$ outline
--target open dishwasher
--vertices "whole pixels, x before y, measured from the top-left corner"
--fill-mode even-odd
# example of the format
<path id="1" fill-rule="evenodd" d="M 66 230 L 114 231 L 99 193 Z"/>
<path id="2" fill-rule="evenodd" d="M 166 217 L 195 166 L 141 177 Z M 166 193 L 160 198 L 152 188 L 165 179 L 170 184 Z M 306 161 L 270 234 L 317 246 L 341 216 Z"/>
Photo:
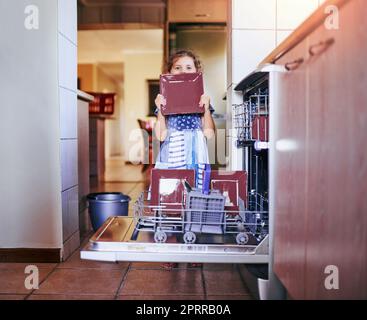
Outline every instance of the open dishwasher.
<path id="1" fill-rule="evenodd" d="M 185 197 L 186 206 L 179 206 L 172 204 L 155 205 L 151 203 L 149 192 L 142 192 L 134 204 L 134 215 L 130 217 L 115 216 L 108 218 L 92 237 L 81 252 L 81 259 L 105 261 L 183 262 L 220 263 L 267 263 L 269 242 L 268 227 L 268 212 L 261 210 L 266 200 L 259 196 L 251 195 L 249 199 L 250 207 L 258 210 L 249 210 L 243 200 L 239 198 L 239 210 L 229 210 L 224 208 L 224 201 L 215 189 L 209 195 L 204 195 L 195 189 Z M 251 202 L 256 200 L 260 201 L 256 205 Z"/>
<path id="2" fill-rule="evenodd" d="M 110 217 L 91 238 L 81 252 L 81 259 L 105 261 L 177 262 L 206 263 L 236 263 L 248 266 L 267 266 L 267 298 L 274 299 L 284 298 L 283 288 L 272 270 L 273 259 L 274 215 L 272 208 L 272 200 L 274 199 L 272 155 L 275 149 L 275 143 L 272 139 L 272 131 L 276 123 L 277 88 L 279 81 L 279 73 L 286 71 L 278 65 L 266 65 L 256 70 L 241 81 L 234 89 L 243 93 L 243 103 L 232 106 L 234 127 L 236 131 L 237 148 L 243 149 L 245 159 L 243 169 L 247 176 L 246 187 L 246 200 L 238 198 L 238 206 L 233 210 L 222 209 L 218 211 L 210 209 L 219 219 L 202 222 L 206 208 L 201 210 L 198 220 L 187 218 L 194 210 L 180 205 L 171 207 L 166 204 L 149 202 L 149 194 L 142 193 L 134 204 L 134 215 L 126 217 Z M 217 232 L 203 232 L 204 225 L 209 231 L 216 228 Z M 194 229 L 194 235 L 190 233 Z"/>
<path id="3" fill-rule="evenodd" d="M 277 221 L 274 209 L 274 204 L 276 193 L 274 184 L 275 178 L 275 162 L 276 142 L 273 138 L 278 121 L 277 120 L 278 114 L 277 107 L 279 98 L 278 93 L 278 89 L 280 85 L 280 75 L 287 71 L 283 66 L 270 64 L 261 66 L 242 80 L 235 88 L 236 91 L 240 91 L 243 95 L 243 103 L 232 105 L 233 111 L 233 120 L 236 137 L 236 142 L 237 150 L 242 150 L 243 154 L 243 169 L 248 172 L 248 186 L 249 190 L 256 190 L 256 193 L 264 196 L 269 200 L 267 209 L 269 213 L 269 240 L 268 261 L 264 264 L 253 265 L 245 264 L 250 272 L 258 281 L 258 286 L 263 288 L 263 295 L 268 299 L 285 299 L 285 292 L 284 288 L 273 271 L 274 251 L 274 226 Z"/>

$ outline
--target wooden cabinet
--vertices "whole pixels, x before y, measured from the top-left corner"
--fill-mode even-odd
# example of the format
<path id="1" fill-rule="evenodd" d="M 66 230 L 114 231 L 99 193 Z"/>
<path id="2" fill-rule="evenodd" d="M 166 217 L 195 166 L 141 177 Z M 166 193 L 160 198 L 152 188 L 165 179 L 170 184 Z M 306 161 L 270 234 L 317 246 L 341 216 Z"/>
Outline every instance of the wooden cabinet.
<path id="1" fill-rule="evenodd" d="M 79 232 L 78 198 L 78 186 L 76 186 L 62 192 L 62 211 L 63 233 L 63 238 L 64 242 L 69 242 L 70 238 L 74 236 L 79 240 Z M 75 248 L 71 248 L 70 250 L 75 250 Z"/>
<path id="2" fill-rule="evenodd" d="M 104 175 L 105 171 L 105 118 L 91 117 L 89 119 L 89 141 L 90 173 L 90 177 L 94 177 L 92 179 L 103 180 Z"/>
<path id="3" fill-rule="evenodd" d="M 364 4 L 364 0 L 349 0 L 340 10 L 340 26 L 338 30 L 327 30 L 323 24 L 277 62 L 282 65 L 303 58 L 303 63 L 287 64 L 292 69 L 283 75 L 280 93 L 278 128 L 276 135 L 277 145 L 281 141 L 286 141 L 291 148 L 277 150 L 277 194 L 275 205 L 277 220 L 275 231 L 275 272 L 287 289 L 290 296 L 296 299 L 367 299 L 367 293 L 367 214 L 367 154 L 365 150 L 367 127 L 367 114 L 365 108 L 367 104 L 367 70 L 364 64 L 364 58 L 367 54 L 367 36 L 365 32 Z M 329 274 L 325 271 L 328 266 L 334 266 L 338 269 L 339 290 L 326 289 L 325 280 Z"/>
<path id="4" fill-rule="evenodd" d="M 298 283 L 304 283 L 305 239 L 305 223 L 306 219 L 305 196 L 306 182 L 304 178 L 306 169 L 306 150 L 305 146 L 306 130 L 306 76 L 307 68 L 299 59 L 304 56 L 307 46 L 307 41 L 303 41 L 286 56 L 281 64 L 289 63 L 290 67 L 295 69 L 280 76 L 279 86 L 279 106 L 282 106 L 277 110 L 278 130 L 274 138 L 278 144 L 277 158 L 275 172 L 276 189 L 277 195 L 275 199 L 276 225 L 276 240 L 274 244 L 274 268 L 276 273 L 286 287 L 291 296 L 299 297 L 304 294 L 304 287 Z M 287 148 L 292 150 L 286 152 Z"/>
<path id="5" fill-rule="evenodd" d="M 168 0 L 167 7 L 167 12 L 168 12 L 164 35 L 164 62 L 167 58 L 178 46 L 180 46 L 177 33 L 180 30 L 189 28 L 193 29 L 197 29 L 205 31 L 209 28 L 214 29 L 221 29 L 225 28 L 227 22 L 228 2 L 230 0 L 194 0 L 190 1 L 186 0 Z"/>
<path id="6" fill-rule="evenodd" d="M 93 100 L 93 96 L 90 96 L 82 92 L 78 91 L 78 186 L 79 200 L 78 198 L 79 206 L 79 228 L 81 239 L 92 229 L 89 217 L 88 210 L 87 196 L 90 192 L 90 176 L 89 137 L 89 102 Z"/>
<path id="7" fill-rule="evenodd" d="M 365 149 L 367 126 L 366 106 L 367 102 L 367 73 L 364 61 L 367 51 L 366 23 L 363 11 L 365 7 L 364 1 L 353 0 L 340 10 L 340 30 L 329 30 L 322 26 L 309 36 L 309 41 L 311 56 L 308 62 L 309 78 L 308 133 L 307 137 L 308 155 L 308 169 L 307 177 L 309 187 L 307 191 L 308 216 L 307 223 L 307 247 L 305 297 L 311 299 L 315 297 L 330 298 L 367 298 L 367 277 L 366 264 L 367 242 L 367 202 L 366 198 L 367 186 L 367 155 Z M 338 266 L 340 279 L 340 290 L 326 290 L 324 286 L 325 275 L 324 270 L 329 265 Z"/>
<path id="8" fill-rule="evenodd" d="M 173 22 L 226 22 L 227 18 L 227 0 L 168 0 L 168 21 Z"/>

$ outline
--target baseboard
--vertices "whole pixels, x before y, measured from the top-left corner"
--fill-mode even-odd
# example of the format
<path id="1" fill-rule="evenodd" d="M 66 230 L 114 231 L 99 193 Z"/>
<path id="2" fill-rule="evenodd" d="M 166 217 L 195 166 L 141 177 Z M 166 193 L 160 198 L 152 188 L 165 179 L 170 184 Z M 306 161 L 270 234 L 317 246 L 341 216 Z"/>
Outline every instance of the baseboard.
<path id="1" fill-rule="evenodd" d="M 61 248 L 0 248 L 0 262 L 5 263 L 3 262 L 11 263 L 9 262 L 22 263 L 57 263 L 61 261 Z"/>

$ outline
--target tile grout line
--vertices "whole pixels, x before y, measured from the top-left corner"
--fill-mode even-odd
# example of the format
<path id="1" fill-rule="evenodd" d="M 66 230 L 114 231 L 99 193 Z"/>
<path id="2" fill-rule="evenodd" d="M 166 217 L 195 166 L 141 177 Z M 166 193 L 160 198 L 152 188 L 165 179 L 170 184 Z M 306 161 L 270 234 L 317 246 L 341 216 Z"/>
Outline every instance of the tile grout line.
<path id="1" fill-rule="evenodd" d="M 129 272 L 131 269 L 131 262 L 130 262 L 126 270 L 125 274 L 124 274 L 120 283 L 118 287 L 115 295 L 114 300 L 117 300 L 118 296 L 119 293 L 122 288 L 125 281 Z"/>
<path id="2" fill-rule="evenodd" d="M 234 266 L 236 267 L 236 271 L 237 271 L 240 277 L 242 283 L 246 289 L 248 293 L 249 297 L 250 296 L 254 301 L 255 299 L 249 289 L 242 275 L 242 274 L 239 269 L 239 265 L 237 264 Z"/>
<path id="3" fill-rule="evenodd" d="M 69 267 L 62 267 L 57 269 L 60 270 L 90 270 L 107 271 L 120 271 L 122 270 L 117 268 L 113 268 L 95 267 L 84 267 L 73 266 Z"/>
<path id="4" fill-rule="evenodd" d="M 1 296 L 16 296 L 23 297 L 23 298 L 19 300 L 24 300 L 25 300 L 27 296 L 27 294 L 11 293 L 0 293 Z M 19 299 L 9 299 L 12 300 L 17 300 Z M 3 301 L 3 299 L 0 300 L 2 303 Z"/>
<path id="5" fill-rule="evenodd" d="M 206 285 L 204 273 L 204 265 L 202 265 L 201 269 L 202 283 L 204 296 L 204 300 L 208 300 L 207 298 L 207 294 Z"/>

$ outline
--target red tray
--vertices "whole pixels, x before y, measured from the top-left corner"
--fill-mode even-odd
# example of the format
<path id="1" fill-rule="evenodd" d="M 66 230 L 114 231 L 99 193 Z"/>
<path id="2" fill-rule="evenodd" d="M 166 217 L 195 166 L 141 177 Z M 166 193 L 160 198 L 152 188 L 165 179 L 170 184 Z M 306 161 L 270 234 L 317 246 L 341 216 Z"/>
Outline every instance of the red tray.
<path id="1" fill-rule="evenodd" d="M 182 182 L 186 180 L 193 187 L 195 183 L 195 170 L 187 169 L 153 169 L 151 172 L 151 199 L 150 204 L 155 206 L 158 205 L 167 205 L 171 208 L 181 208 L 185 202 L 184 195 L 184 187 Z"/>
<path id="2" fill-rule="evenodd" d="M 235 171 L 215 170 L 211 170 L 211 189 L 219 190 L 227 197 L 226 202 L 225 208 L 228 210 L 239 210 L 239 205 L 238 200 L 239 196 L 245 203 L 247 208 L 247 173 L 244 171 Z"/>
<path id="3" fill-rule="evenodd" d="M 262 116 L 255 116 L 252 122 L 252 140 L 268 141 L 269 131 L 269 120 L 268 116 L 264 116 L 260 115 Z"/>
<path id="4" fill-rule="evenodd" d="M 169 74 L 164 74 L 160 76 L 160 93 L 166 98 L 166 105 L 161 107 L 161 111 L 163 115 L 185 114 L 196 113 L 204 113 L 204 108 L 199 106 L 200 98 L 204 92 L 203 85 L 203 81 L 202 72 L 198 73 L 184 73 L 175 75 Z"/>

